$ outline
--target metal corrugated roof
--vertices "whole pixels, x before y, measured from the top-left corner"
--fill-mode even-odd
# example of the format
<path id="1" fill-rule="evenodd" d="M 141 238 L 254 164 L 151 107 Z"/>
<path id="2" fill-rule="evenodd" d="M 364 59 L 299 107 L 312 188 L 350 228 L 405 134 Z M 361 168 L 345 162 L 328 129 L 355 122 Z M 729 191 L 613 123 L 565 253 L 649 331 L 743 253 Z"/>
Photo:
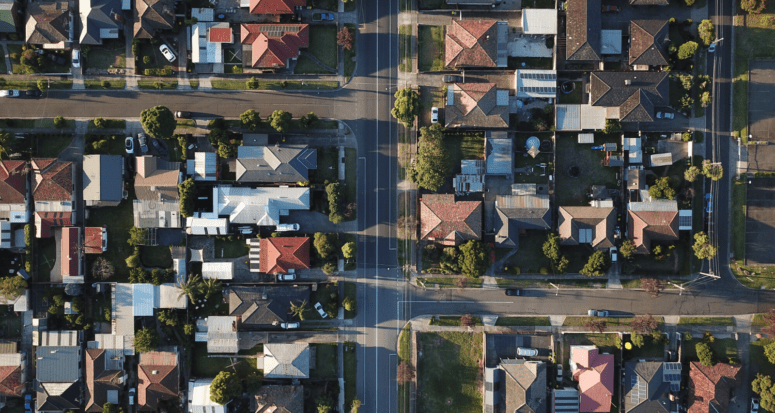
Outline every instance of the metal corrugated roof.
<path id="1" fill-rule="evenodd" d="M 202 264 L 202 279 L 212 279 L 229 280 L 233 279 L 234 271 L 234 266 L 233 262 L 206 262 Z"/>
<path id="2" fill-rule="evenodd" d="M 552 9 L 522 9 L 523 17 L 522 15 L 523 32 L 526 34 L 558 34 L 558 23 L 557 10 L 552 8 Z"/>
<path id="3" fill-rule="evenodd" d="M 133 316 L 153 316 L 155 290 L 153 284 L 132 284 L 133 298 L 132 304 L 133 308 Z"/>

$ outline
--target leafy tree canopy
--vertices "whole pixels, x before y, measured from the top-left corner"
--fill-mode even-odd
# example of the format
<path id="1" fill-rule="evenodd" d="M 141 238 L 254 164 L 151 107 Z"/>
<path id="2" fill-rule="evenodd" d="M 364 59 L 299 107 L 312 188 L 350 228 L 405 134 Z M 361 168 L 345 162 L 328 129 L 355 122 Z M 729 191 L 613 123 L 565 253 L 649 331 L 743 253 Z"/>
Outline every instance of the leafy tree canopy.
<path id="1" fill-rule="evenodd" d="M 408 128 L 413 126 L 415 117 L 419 115 L 421 104 L 419 94 L 408 87 L 403 89 L 399 89 L 394 95 L 396 99 L 391 114 L 394 118 L 403 123 L 404 126 Z"/>
<path id="2" fill-rule="evenodd" d="M 161 105 L 152 108 L 146 109 L 141 113 L 141 123 L 146 133 L 155 138 L 167 139 L 172 137 L 177 126 L 177 123 L 173 113 L 166 107 Z"/>
<path id="3" fill-rule="evenodd" d="M 230 401 L 234 397 L 240 395 L 242 392 L 242 385 L 238 376 L 234 373 L 225 371 L 221 371 L 212 381 L 210 389 L 211 394 L 210 399 L 214 402 L 223 405 Z"/>
<path id="4" fill-rule="evenodd" d="M 473 240 L 472 240 L 460 246 L 459 250 L 461 254 L 459 258 L 459 264 L 461 271 L 461 273 L 469 277 L 477 278 L 485 274 L 489 261 L 489 249 L 486 244 Z"/>

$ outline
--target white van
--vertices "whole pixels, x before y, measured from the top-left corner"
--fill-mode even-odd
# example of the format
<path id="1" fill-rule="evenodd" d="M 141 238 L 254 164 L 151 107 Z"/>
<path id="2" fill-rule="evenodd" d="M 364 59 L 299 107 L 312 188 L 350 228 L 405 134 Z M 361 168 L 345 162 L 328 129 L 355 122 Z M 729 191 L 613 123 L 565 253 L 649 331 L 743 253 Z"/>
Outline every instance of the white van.
<path id="1" fill-rule="evenodd" d="M 611 259 L 612 263 L 617 261 L 618 260 L 617 247 L 616 248 L 615 246 L 610 248 Z"/>

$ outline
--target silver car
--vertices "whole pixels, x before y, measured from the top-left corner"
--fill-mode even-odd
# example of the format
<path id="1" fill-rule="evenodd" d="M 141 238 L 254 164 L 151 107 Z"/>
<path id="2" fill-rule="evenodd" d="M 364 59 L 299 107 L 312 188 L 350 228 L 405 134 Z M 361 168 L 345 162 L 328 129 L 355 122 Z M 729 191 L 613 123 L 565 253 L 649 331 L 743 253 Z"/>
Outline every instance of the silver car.
<path id="1" fill-rule="evenodd" d="M 538 356 L 538 350 L 533 348 L 528 348 L 518 347 L 517 350 L 517 354 L 518 356 L 529 357 L 533 357 Z"/>
<path id="2" fill-rule="evenodd" d="M 324 310 L 320 302 L 316 302 L 318 303 L 315 303 L 314 307 L 323 319 L 327 318 L 328 316 L 328 315 Z"/>
<path id="3" fill-rule="evenodd" d="M 167 45 L 163 44 L 162 44 L 159 49 L 166 59 L 170 62 L 174 62 L 176 59 L 176 57 L 172 52 Z"/>
<path id="4" fill-rule="evenodd" d="M 142 133 L 138 133 L 138 141 L 141 151 L 142 154 L 146 154 L 148 151 L 148 147 L 146 141 L 146 136 L 145 134 L 141 132 Z"/>

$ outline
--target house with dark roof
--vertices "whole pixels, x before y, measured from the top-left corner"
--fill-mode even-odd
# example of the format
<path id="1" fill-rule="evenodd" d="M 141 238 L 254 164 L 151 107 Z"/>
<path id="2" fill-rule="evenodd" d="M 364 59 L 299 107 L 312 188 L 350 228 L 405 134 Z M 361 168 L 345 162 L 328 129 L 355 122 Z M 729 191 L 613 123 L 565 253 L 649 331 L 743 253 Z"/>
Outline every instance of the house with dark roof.
<path id="1" fill-rule="evenodd" d="M 84 155 L 83 160 L 83 199 L 88 207 L 118 206 L 123 198 L 123 157 L 118 155 Z"/>
<path id="2" fill-rule="evenodd" d="M 179 162 L 167 162 L 152 155 L 136 156 L 136 174 L 134 186 L 137 199 L 133 201 L 134 226 L 138 228 L 181 228 L 181 222 L 179 211 L 179 198 L 178 185 L 182 179 Z"/>
<path id="3" fill-rule="evenodd" d="M 19 10 L 20 2 L 12 0 L 0 0 L 0 33 L 16 33 L 21 26 L 21 20 L 18 12 Z"/>
<path id="4" fill-rule="evenodd" d="M 444 60 L 446 68 L 484 68 L 507 67 L 507 59 L 508 24 L 504 21 L 460 20 L 455 20 L 447 27 L 445 39 L 445 51 Z"/>
<path id="5" fill-rule="evenodd" d="M 26 360 L 25 353 L 18 351 L 18 342 L 7 341 L 0 343 L 0 397 L 21 397 L 26 389 L 27 374 L 26 373 Z"/>
<path id="6" fill-rule="evenodd" d="M 309 47 L 309 25 L 296 23 L 276 24 L 241 24 L 240 29 L 240 42 L 243 46 L 243 65 L 248 68 L 283 69 L 289 67 L 291 59 L 296 59 L 300 54 L 299 49 Z"/>
<path id="7" fill-rule="evenodd" d="M 309 171 L 317 169 L 317 150 L 306 145 L 277 145 L 269 146 L 238 146 L 238 154 L 236 162 L 236 182 L 292 183 L 309 181 Z"/>
<path id="8" fill-rule="evenodd" d="M 79 0 L 79 10 L 81 22 L 81 31 L 79 43 L 83 45 L 101 45 L 104 39 L 118 39 L 120 33 L 123 29 L 124 20 L 121 0 Z"/>
<path id="9" fill-rule="evenodd" d="M 664 66 L 669 64 L 668 57 L 668 49 L 670 41 L 668 37 L 669 25 L 667 20 L 632 20 L 630 26 L 630 34 L 631 42 L 629 50 L 629 65 L 633 66 L 637 70 L 647 70 L 652 66 Z"/>
<path id="10" fill-rule="evenodd" d="M 51 227 L 71 225 L 71 217 L 73 208 L 74 192 L 75 169 L 70 162 L 61 162 L 54 158 L 33 158 L 31 162 L 33 174 L 33 188 L 32 192 L 35 208 L 36 238 L 52 236 Z"/>
<path id="11" fill-rule="evenodd" d="M 172 29 L 175 22 L 175 5 L 173 0 L 134 0 L 134 20 L 133 37 L 149 39 L 155 37 L 159 31 Z"/>
<path id="12" fill-rule="evenodd" d="M 602 59 L 601 48 L 601 13 L 602 7 L 601 0 L 568 0 L 566 6 L 566 44 L 565 59 L 572 62 L 598 62 Z"/>
<path id="13" fill-rule="evenodd" d="M 624 363 L 624 380 L 621 392 L 624 394 L 623 413 L 668 413 L 678 411 L 677 401 L 671 399 L 671 394 L 675 395 L 681 390 L 681 362 L 646 361 L 632 361 Z"/>
<path id="14" fill-rule="evenodd" d="M 648 202 L 628 202 L 628 235 L 636 248 L 634 253 L 641 254 L 649 254 L 651 250 L 651 241 L 658 241 L 668 242 L 679 240 L 679 212 L 676 200 L 652 200 Z"/>
<path id="15" fill-rule="evenodd" d="M 558 228 L 560 243 L 562 245 L 573 245 L 588 244 L 596 249 L 606 249 L 614 246 L 614 228 L 616 224 L 616 212 L 614 208 L 610 207 L 597 207 L 589 206 L 581 207 L 575 206 L 573 207 L 559 206 Z"/>
<path id="16" fill-rule="evenodd" d="M 63 412 L 69 410 L 77 410 L 81 408 L 82 383 L 83 371 L 81 363 L 81 345 L 43 346 L 36 347 L 34 352 L 36 372 L 36 377 L 33 384 L 34 391 L 37 393 L 35 410 L 45 412 Z"/>
<path id="17" fill-rule="evenodd" d="M 238 316 L 239 330 L 258 330 L 279 327 L 280 323 L 287 322 L 290 318 L 289 313 L 291 303 L 298 305 L 303 301 L 309 302 L 310 290 L 308 286 L 256 286 L 246 287 L 230 287 L 228 291 L 229 309 L 229 316 Z"/>
<path id="18" fill-rule="evenodd" d="M 451 194 L 426 194 L 420 199 L 420 240 L 430 241 L 449 246 L 456 246 L 470 240 L 480 240 L 482 229 L 482 201 L 455 201 L 455 196 Z"/>
<path id="19" fill-rule="evenodd" d="M 724 413 L 729 411 L 731 397 L 734 389 L 741 385 L 742 369 L 740 365 L 732 365 L 725 363 L 717 363 L 712 366 L 705 366 L 696 361 L 691 361 L 688 384 L 689 393 L 687 401 L 688 407 L 687 413 Z"/>
<path id="20" fill-rule="evenodd" d="M 287 273 L 299 269 L 306 269 L 310 268 L 309 256 L 311 241 L 309 237 L 273 237 L 260 239 L 260 267 L 259 272 L 270 274 Z"/>
<path id="21" fill-rule="evenodd" d="M 260 387 L 256 393 L 250 396 L 250 402 L 249 411 L 253 413 L 303 413 L 304 407 L 304 394 L 303 385 L 265 385 Z"/>
<path id="22" fill-rule="evenodd" d="M 571 346 L 570 366 L 573 379 L 579 383 L 580 412 L 592 412 L 601 413 L 610 411 L 615 382 L 614 365 L 614 356 L 610 354 L 601 354 L 598 348 L 589 345 L 587 346 Z"/>
<path id="23" fill-rule="evenodd" d="M 179 384 L 179 377 L 178 356 L 177 352 L 169 352 L 153 351 L 155 352 L 140 353 L 137 371 L 137 403 L 139 411 L 158 411 L 159 405 L 159 401 L 166 400 L 176 400 L 180 397 Z"/>
<path id="24" fill-rule="evenodd" d="M 27 176 L 27 162 L 11 160 L 9 161 L 0 161 L 0 220 L 15 223 L 28 223 L 26 208 L 27 196 L 26 182 Z"/>
<path id="25" fill-rule="evenodd" d="M 308 343 L 295 344 L 269 343 L 264 344 L 264 377 L 271 379 L 305 379 L 309 378 L 311 351 Z"/>
<path id="26" fill-rule="evenodd" d="M 63 49 L 69 46 L 74 37 L 73 32 L 73 16 L 67 1 L 51 1 L 49 2 L 29 2 L 27 5 L 27 17 L 25 23 L 25 42 L 33 44 L 44 45 L 49 49 Z"/>
<path id="27" fill-rule="evenodd" d="M 86 375 L 86 390 L 87 388 L 85 412 L 102 412 L 103 405 L 108 402 L 116 405 L 120 405 L 119 396 L 121 392 L 127 375 L 123 369 L 123 363 L 124 355 L 122 351 L 118 353 L 114 350 L 110 350 L 94 348 L 88 348 L 86 351 L 86 361 L 85 365 Z"/>
<path id="28" fill-rule="evenodd" d="M 493 411 L 533 413 L 546 413 L 548 408 L 547 391 L 546 363 L 542 361 L 537 361 L 521 359 L 502 359 L 497 367 L 492 370 L 492 387 L 499 389 L 493 392 Z"/>
<path id="29" fill-rule="evenodd" d="M 495 242 L 498 247 L 513 248 L 519 248 L 519 234 L 529 230 L 550 230 L 552 225 L 552 216 L 548 194 L 538 194 L 536 184 L 512 184 L 512 195 L 496 195 L 495 206 L 497 216 L 495 224 Z"/>
<path id="30" fill-rule="evenodd" d="M 249 7 L 250 13 L 257 14 L 268 14 L 272 15 L 289 14 L 293 14 L 297 8 L 307 6 L 306 0 L 249 0 L 249 4 L 245 4 L 246 0 L 241 0 L 241 7 Z"/>
<path id="31" fill-rule="evenodd" d="M 653 122 L 655 115 L 655 108 L 668 106 L 669 92 L 669 81 L 668 72 L 639 72 L 591 72 L 590 77 L 590 94 L 589 101 L 590 105 L 605 107 L 608 112 L 606 118 L 618 119 L 622 122 Z"/>
<path id="32" fill-rule="evenodd" d="M 496 83 L 456 83 L 448 87 L 445 108 L 445 127 L 450 128 L 509 128 L 509 91 L 504 89 L 497 89 Z"/>

